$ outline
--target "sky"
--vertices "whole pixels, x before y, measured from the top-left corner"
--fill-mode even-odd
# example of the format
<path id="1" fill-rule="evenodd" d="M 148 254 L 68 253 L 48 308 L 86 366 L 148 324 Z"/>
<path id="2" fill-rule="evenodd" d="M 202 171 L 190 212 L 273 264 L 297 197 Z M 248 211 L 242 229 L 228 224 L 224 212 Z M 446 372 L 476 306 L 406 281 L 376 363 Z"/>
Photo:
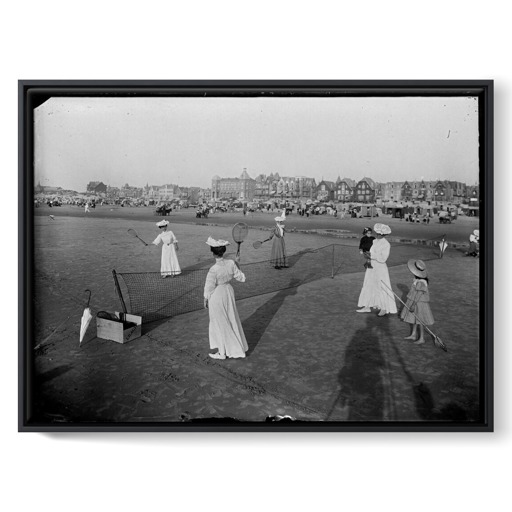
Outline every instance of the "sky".
<path id="1" fill-rule="evenodd" d="M 478 183 L 478 101 L 475 97 L 321 98 L 132 98 L 53 97 L 34 110 L 35 183 L 83 192 L 90 181 L 101 181 L 107 185 L 119 187 L 127 183 L 132 186 L 173 184 L 210 188 L 212 176 L 239 177 L 245 167 L 251 177 L 278 172 L 282 176 L 305 176 L 334 181 L 339 177 L 358 180 L 367 176 L 379 182 L 447 179 L 472 184 Z"/>

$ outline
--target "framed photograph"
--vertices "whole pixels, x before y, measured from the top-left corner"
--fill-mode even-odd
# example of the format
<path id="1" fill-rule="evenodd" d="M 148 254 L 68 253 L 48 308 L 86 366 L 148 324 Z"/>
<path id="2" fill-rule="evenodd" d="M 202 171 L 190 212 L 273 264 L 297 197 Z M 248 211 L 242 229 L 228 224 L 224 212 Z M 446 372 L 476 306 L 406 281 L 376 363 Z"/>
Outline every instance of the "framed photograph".
<path id="1" fill-rule="evenodd" d="M 191 431 L 488 432 L 493 431 L 493 80 L 357 81 L 78 81 L 19 80 L 19 432 Z"/>

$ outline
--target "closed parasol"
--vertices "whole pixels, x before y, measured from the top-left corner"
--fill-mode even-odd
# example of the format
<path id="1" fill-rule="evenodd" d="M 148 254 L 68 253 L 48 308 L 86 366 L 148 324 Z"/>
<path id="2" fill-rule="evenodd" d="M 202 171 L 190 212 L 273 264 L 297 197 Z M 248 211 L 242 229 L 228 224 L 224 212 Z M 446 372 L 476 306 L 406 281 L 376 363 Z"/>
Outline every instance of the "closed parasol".
<path id="1" fill-rule="evenodd" d="M 92 318 L 91 309 L 90 311 L 89 304 L 91 296 L 91 291 L 87 289 L 85 292 L 89 292 L 89 296 L 86 307 L 84 310 L 81 321 L 80 336 L 80 344 L 82 342 L 88 327 Z"/>
<path id="2" fill-rule="evenodd" d="M 445 240 L 445 236 L 447 235 L 443 235 L 443 237 L 441 241 L 439 243 L 439 258 L 442 258 L 445 251 L 448 245 L 446 241 Z"/>

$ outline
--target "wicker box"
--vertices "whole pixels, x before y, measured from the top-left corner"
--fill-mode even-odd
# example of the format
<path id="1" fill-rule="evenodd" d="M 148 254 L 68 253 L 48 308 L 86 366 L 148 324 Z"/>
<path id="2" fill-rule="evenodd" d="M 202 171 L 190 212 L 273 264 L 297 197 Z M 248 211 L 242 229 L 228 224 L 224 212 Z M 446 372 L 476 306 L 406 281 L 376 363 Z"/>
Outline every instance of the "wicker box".
<path id="1" fill-rule="evenodd" d="M 102 318 L 96 317 L 97 329 L 97 337 L 102 339 L 111 340 L 123 344 L 133 340 L 141 336 L 142 317 L 125 313 L 124 315 L 124 322 L 118 322 Z M 120 320 L 121 315 L 118 311 L 113 314 Z"/>

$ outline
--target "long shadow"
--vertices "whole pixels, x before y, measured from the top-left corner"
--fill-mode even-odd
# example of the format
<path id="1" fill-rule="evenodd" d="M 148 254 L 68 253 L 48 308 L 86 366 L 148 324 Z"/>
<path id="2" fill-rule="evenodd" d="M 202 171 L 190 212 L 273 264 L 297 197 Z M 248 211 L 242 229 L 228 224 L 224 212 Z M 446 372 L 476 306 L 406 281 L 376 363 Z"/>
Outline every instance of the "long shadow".
<path id="1" fill-rule="evenodd" d="M 379 345 L 379 331 L 383 323 L 387 318 L 379 318 L 373 315 L 368 315 L 365 327 L 356 331 L 345 351 L 344 358 L 344 364 L 338 375 L 338 381 L 340 389 L 324 421 L 329 421 L 338 409 L 343 410 L 344 421 L 377 421 L 383 419 L 385 400 L 385 392 L 382 377 L 385 367 L 385 361 Z"/>
<path id="2" fill-rule="evenodd" d="M 308 251 L 301 251 L 301 252 L 294 254 L 291 256 L 287 256 L 286 260 L 287 264 L 290 268 L 292 268 L 301 260 L 304 255 L 308 253 Z"/>
<path id="3" fill-rule="evenodd" d="M 278 312 L 286 297 L 297 294 L 297 287 L 301 281 L 293 279 L 290 283 L 292 288 L 285 289 L 280 291 L 256 310 L 253 314 L 242 322 L 243 329 L 246 337 L 249 348 L 247 354 L 250 355 L 255 349 L 276 313 Z"/>
<path id="4" fill-rule="evenodd" d="M 468 416 L 466 411 L 458 405 L 452 402 L 448 404 L 441 409 L 440 410 L 436 408 L 432 395 L 428 386 L 421 382 L 417 385 L 413 385 L 413 389 L 415 402 L 415 406 L 419 416 L 424 420 L 429 421 L 449 421 L 462 422 L 467 421 Z"/>
<path id="5" fill-rule="evenodd" d="M 388 321 L 383 325 L 385 340 L 389 340 L 401 367 L 403 372 L 411 386 L 414 398 L 414 406 L 419 417 L 424 420 L 432 419 L 432 411 L 434 408 L 434 402 L 430 390 L 427 385 L 422 382 L 418 383 L 408 369 L 402 357 L 393 340 L 393 333 L 389 325 L 389 317 L 385 317 Z M 393 408 L 395 403 L 401 397 L 392 395 L 393 390 L 391 387 L 389 390 L 390 395 L 387 399 Z M 397 286 L 402 293 L 402 299 L 405 303 L 408 290 L 407 285 L 399 284 Z M 399 309 L 404 306 L 400 305 Z"/>
<path id="6" fill-rule="evenodd" d="M 441 409 L 437 409 L 433 396 L 428 385 L 423 382 L 418 382 L 407 368 L 399 350 L 393 341 L 391 345 L 394 351 L 403 373 L 406 377 L 411 387 L 413 393 L 415 409 L 419 417 L 425 421 L 466 421 L 468 416 L 466 411 L 461 407 L 454 403 L 449 403 Z"/>

